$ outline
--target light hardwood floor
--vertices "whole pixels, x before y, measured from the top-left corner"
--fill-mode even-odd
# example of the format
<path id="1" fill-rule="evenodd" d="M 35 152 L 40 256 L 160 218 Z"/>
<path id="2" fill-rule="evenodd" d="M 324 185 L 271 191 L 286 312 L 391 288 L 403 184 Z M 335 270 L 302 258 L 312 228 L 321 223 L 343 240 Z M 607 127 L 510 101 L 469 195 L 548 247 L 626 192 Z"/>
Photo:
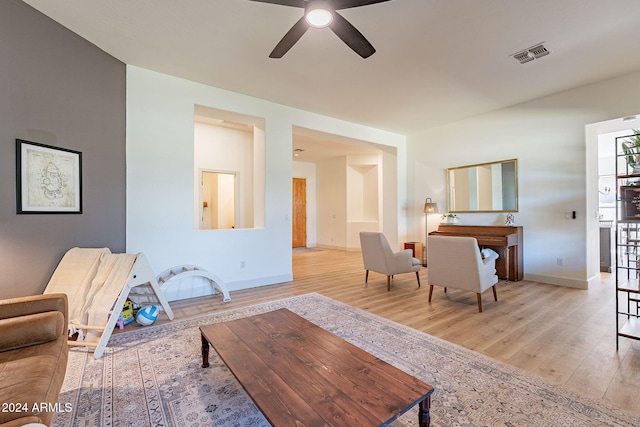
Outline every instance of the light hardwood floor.
<path id="1" fill-rule="evenodd" d="M 498 303 L 489 291 L 483 295 L 483 313 L 478 313 L 475 294 L 450 289 L 446 295 L 441 288 L 435 287 L 432 302 L 428 303 L 428 269 L 422 268 L 420 275 L 422 287 L 418 288 L 414 273 L 395 276 L 390 293 L 386 289 L 386 276 L 370 272 L 368 286 L 364 282 L 364 272 L 360 253 L 324 249 L 293 254 L 293 282 L 231 292 L 232 302 L 222 303 L 219 295 L 171 302 L 177 320 L 307 293 L 315 292 L 452 342 L 527 371 L 640 416 L 640 341 L 620 338 L 620 349 L 616 352 L 615 323 L 615 292 L 612 278 L 605 277 L 588 291 L 526 281 L 497 284 Z"/>

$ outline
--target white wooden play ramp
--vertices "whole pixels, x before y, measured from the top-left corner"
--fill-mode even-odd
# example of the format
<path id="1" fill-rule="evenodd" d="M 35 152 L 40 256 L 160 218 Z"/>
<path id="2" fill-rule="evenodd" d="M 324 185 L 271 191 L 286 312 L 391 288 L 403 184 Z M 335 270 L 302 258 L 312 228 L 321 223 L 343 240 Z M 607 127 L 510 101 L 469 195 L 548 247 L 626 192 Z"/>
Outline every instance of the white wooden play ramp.
<path id="1" fill-rule="evenodd" d="M 228 302 L 231 300 L 228 289 L 223 281 L 219 277 L 200 267 L 195 265 L 181 265 L 168 269 L 156 276 L 156 280 L 160 285 L 161 289 L 166 292 L 166 290 L 171 283 L 190 277 L 198 277 L 206 279 L 210 282 L 213 287 L 214 294 L 221 292 L 223 297 L 223 302 Z"/>
<path id="2" fill-rule="evenodd" d="M 70 340 L 69 345 L 95 347 L 94 356 L 97 360 L 102 356 L 125 303 L 128 298 L 137 303 L 150 302 L 161 307 L 171 321 L 175 316 L 144 254 L 114 254 L 107 248 L 75 248 L 68 250 L 58 265 L 43 293 L 64 293 L 68 295 L 69 313 L 69 336 L 77 335 L 77 340 Z"/>

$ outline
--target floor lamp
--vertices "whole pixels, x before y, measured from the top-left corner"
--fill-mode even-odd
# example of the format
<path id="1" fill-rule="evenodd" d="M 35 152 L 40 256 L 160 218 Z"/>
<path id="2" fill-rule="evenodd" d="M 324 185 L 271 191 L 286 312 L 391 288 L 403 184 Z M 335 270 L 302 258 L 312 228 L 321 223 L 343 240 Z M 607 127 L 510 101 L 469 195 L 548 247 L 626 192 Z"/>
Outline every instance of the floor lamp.
<path id="1" fill-rule="evenodd" d="M 438 213 L 437 203 L 432 202 L 431 198 L 427 198 L 424 205 L 425 221 L 425 238 L 424 259 L 423 266 L 427 267 L 427 262 L 428 240 L 428 218 L 429 214 L 434 213 Z"/>

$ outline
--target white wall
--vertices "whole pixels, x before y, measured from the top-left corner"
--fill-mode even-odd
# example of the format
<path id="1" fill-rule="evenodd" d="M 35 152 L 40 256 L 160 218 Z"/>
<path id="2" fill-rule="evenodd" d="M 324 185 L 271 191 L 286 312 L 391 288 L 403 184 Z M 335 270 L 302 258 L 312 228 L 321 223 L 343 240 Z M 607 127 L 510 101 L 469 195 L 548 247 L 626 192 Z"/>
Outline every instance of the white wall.
<path id="1" fill-rule="evenodd" d="M 360 250 L 359 233 L 363 231 L 379 231 L 384 232 L 393 248 L 399 247 L 398 233 L 396 223 L 385 227 L 383 219 L 385 207 L 395 205 L 397 179 L 393 177 L 387 178 L 391 183 L 386 183 L 383 178 L 384 162 L 391 163 L 385 166 L 390 170 L 395 170 L 396 158 L 392 153 L 385 158 L 382 150 L 379 155 L 353 155 L 336 157 L 317 163 L 318 189 L 318 245 L 323 247 L 351 251 Z M 389 185 L 385 194 L 385 187 Z M 391 217 L 397 218 L 396 214 Z"/>
<path id="2" fill-rule="evenodd" d="M 524 272 L 527 279 L 575 287 L 584 288 L 598 274 L 597 257 L 592 261 L 591 253 L 598 250 L 597 242 L 588 237 L 593 231 L 597 232 L 597 196 L 595 209 L 587 208 L 587 194 L 597 194 L 597 152 L 595 158 L 596 166 L 587 168 L 587 142 L 585 127 L 589 124 L 637 113 L 640 109 L 640 72 L 630 75 L 560 93 L 437 128 L 408 138 L 409 176 L 415 177 L 411 189 L 412 235 L 424 241 L 424 215 L 421 210 L 425 197 L 430 197 L 438 203 L 441 212 L 446 211 L 445 168 L 514 158 L 518 158 L 519 211 L 515 213 L 515 223 L 524 227 Z M 486 225 L 503 225 L 505 214 L 465 213 L 459 215 L 463 224 Z M 577 211 L 577 219 L 567 219 L 566 214 Z M 429 222 L 430 230 L 437 228 L 437 221 Z M 557 265 L 560 257 L 563 265 Z M 597 145 L 597 138 L 592 144 Z"/>
<path id="3" fill-rule="evenodd" d="M 363 231 L 382 231 L 383 201 L 388 195 L 384 195 L 382 183 L 382 155 L 374 155 L 359 156 L 353 155 L 347 157 L 347 231 L 347 250 L 361 250 L 359 233 Z"/>
<path id="4" fill-rule="evenodd" d="M 395 171 L 395 176 L 388 176 L 395 186 L 394 203 L 385 204 L 386 216 L 394 219 L 394 223 L 384 225 L 392 244 L 405 237 L 407 220 L 406 211 L 406 140 L 404 136 L 319 115 L 127 65 L 127 252 L 145 252 L 156 274 L 179 264 L 198 264 L 220 277 L 232 290 L 292 280 L 291 255 L 291 224 L 292 130 L 294 125 L 395 148 L 396 160 L 388 169 Z M 264 193 L 255 188 L 257 197 L 265 197 L 264 227 L 260 228 L 258 213 L 254 229 L 226 230 L 197 230 L 194 226 L 194 104 L 265 118 L 265 137 Z M 210 293 L 210 288 L 202 284 L 180 281 L 167 291 L 169 299 L 185 298 Z"/>
<path id="5" fill-rule="evenodd" d="M 382 151 L 381 162 L 382 166 L 381 187 L 382 198 L 380 200 L 382 207 L 381 221 L 382 227 L 379 231 L 383 231 L 391 247 L 400 249 L 403 242 L 412 241 L 414 239 L 408 239 L 404 218 L 413 213 L 408 211 L 407 207 L 408 205 L 407 201 L 399 191 L 396 195 L 394 200 L 394 188 L 400 188 L 404 192 L 408 187 L 408 181 L 404 172 L 405 167 L 401 159 L 407 159 L 404 145 L 399 147 L 395 153 Z"/>
<path id="6" fill-rule="evenodd" d="M 317 163 L 317 185 L 318 207 L 318 246 L 343 249 L 347 248 L 347 166 L 346 156 L 330 159 Z"/>

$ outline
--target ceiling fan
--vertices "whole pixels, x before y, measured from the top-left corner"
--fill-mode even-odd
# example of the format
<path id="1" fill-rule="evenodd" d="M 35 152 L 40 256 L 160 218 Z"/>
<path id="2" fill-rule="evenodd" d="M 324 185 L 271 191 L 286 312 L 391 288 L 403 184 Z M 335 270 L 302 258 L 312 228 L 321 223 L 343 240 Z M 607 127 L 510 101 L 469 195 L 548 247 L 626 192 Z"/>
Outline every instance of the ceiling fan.
<path id="1" fill-rule="evenodd" d="M 357 7 L 384 2 L 390 0 L 250 0 L 252 1 L 304 8 L 304 14 L 283 37 L 270 54 L 269 58 L 282 58 L 289 50 L 304 34 L 310 27 L 319 28 L 329 27 L 342 41 L 363 58 L 367 58 L 375 53 L 375 49 L 367 39 L 350 23 L 344 17 L 337 13 L 337 10 Z"/>

